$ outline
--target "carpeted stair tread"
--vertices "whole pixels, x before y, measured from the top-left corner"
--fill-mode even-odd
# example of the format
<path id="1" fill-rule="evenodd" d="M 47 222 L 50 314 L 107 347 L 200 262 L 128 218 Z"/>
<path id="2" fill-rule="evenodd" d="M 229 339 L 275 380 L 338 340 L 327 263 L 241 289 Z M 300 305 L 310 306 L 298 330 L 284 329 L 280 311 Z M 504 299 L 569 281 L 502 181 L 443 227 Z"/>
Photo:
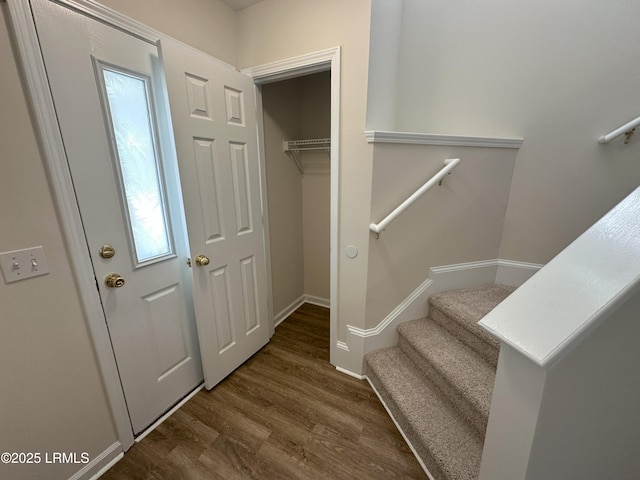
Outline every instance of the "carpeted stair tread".
<path id="1" fill-rule="evenodd" d="M 403 323 L 397 327 L 400 338 L 399 346 L 414 363 L 445 395 L 484 437 L 488 419 L 495 376 L 495 369 L 482 359 L 479 355 L 468 348 L 447 331 L 431 320 L 427 318 Z"/>
<path id="2" fill-rule="evenodd" d="M 496 367 L 499 343 L 492 335 L 477 325 L 480 320 L 516 289 L 512 287 L 494 284 L 440 293 L 433 295 L 429 298 L 429 317 L 483 357 L 492 365 Z"/>
<path id="3" fill-rule="evenodd" d="M 413 362 L 397 346 L 373 351 L 366 355 L 367 377 L 414 448 L 430 472 L 436 480 L 475 480 L 478 475 L 482 452 L 482 440 L 476 430 L 423 374 Z"/>

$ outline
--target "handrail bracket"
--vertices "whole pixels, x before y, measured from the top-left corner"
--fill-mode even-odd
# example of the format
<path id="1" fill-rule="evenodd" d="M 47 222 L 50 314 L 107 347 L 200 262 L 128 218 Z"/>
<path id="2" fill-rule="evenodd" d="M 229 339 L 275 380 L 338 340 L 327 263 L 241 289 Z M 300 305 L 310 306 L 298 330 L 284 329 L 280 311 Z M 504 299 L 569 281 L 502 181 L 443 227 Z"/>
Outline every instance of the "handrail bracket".
<path id="1" fill-rule="evenodd" d="M 634 128 L 626 132 L 625 133 L 625 137 L 624 144 L 628 144 L 631 138 L 637 129 L 637 127 Z"/>
<path id="2" fill-rule="evenodd" d="M 604 144 L 608 143 L 619 136 L 625 134 L 625 139 L 624 143 L 627 144 L 630 140 L 633 134 L 638 127 L 640 127 L 640 116 L 635 119 L 630 121 L 618 128 L 607 134 L 602 136 L 598 139 L 599 143 Z"/>
<path id="3" fill-rule="evenodd" d="M 442 186 L 443 182 L 446 177 L 444 177 L 440 179 L 438 183 L 438 186 Z M 448 172 L 447 175 L 451 175 L 451 172 Z"/>

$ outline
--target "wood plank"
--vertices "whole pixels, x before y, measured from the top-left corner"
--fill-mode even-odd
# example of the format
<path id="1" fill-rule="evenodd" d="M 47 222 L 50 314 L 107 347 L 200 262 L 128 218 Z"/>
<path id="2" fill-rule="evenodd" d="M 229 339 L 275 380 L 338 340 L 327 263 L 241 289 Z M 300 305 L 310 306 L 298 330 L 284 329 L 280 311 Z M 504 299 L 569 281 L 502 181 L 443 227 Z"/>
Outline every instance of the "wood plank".
<path id="1" fill-rule="evenodd" d="M 271 342 L 211 391 L 201 391 L 138 444 L 134 445 L 117 464 L 101 478 L 108 480 L 202 479 L 346 479 L 427 478 L 393 423 L 384 410 L 368 383 L 338 372 L 329 362 L 329 309 L 305 304 L 278 326 Z"/>

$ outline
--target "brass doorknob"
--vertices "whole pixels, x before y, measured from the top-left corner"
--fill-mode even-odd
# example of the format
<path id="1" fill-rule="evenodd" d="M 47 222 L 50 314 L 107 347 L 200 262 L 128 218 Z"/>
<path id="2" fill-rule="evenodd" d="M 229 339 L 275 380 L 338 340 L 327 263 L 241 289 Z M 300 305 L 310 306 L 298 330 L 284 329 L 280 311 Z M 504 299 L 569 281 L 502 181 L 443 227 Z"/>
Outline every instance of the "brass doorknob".
<path id="1" fill-rule="evenodd" d="M 125 281 L 123 277 L 116 273 L 110 273 L 105 279 L 105 283 L 107 287 L 112 288 L 118 288 L 122 287 L 125 283 Z"/>
<path id="2" fill-rule="evenodd" d="M 198 255 L 195 260 L 196 264 L 199 266 L 205 266 L 209 264 L 210 262 L 209 258 L 207 256 L 203 255 Z"/>

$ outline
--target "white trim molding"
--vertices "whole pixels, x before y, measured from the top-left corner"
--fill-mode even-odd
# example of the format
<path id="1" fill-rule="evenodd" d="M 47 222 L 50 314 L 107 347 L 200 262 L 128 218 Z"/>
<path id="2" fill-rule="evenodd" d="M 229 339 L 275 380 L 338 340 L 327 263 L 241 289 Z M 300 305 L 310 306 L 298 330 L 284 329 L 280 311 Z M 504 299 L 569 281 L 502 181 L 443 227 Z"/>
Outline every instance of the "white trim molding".
<path id="1" fill-rule="evenodd" d="M 507 285 L 517 287 L 521 285 L 544 266 L 539 264 L 506 260 L 499 259 L 495 282 L 497 284 Z"/>
<path id="2" fill-rule="evenodd" d="M 543 265 L 499 259 L 491 259 L 482 261 L 431 267 L 427 278 L 403 301 L 378 324 L 374 328 L 364 329 L 347 325 L 347 337 L 345 341 L 336 342 L 336 347 L 339 351 L 341 363 L 337 363 L 343 369 L 358 375 L 364 374 L 363 356 L 376 349 L 397 345 L 398 341 L 397 327 L 400 323 L 428 316 L 428 297 L 437 293 L 491 283 L 498 283 L 518 287 L 541 269 Z"/>
<path id="3" fill-rule="evenodd" d="M 76 281 L 76 286 L 87 320 L 89 330 L 104 383 L 107 398 L 113 414 L 115 426 L 122 448 L 127 451 L 133 443 L 133 434 L 101 304 L 95 285 L 95 278 L 68 166 L 65 152 L 42 58 L 34 22 L 28 1 L 8 1 L 8 9 L 21 64 L 24 80 L 32 107 L 31 113 L 38 135 L 48 175 L 48 179 L 59 215 L 70 265 Z M 97 5 L 87 2 L 83 2 L 88 7 Z M 95 17 L 102 18 L 99 13 L 94 12 Z"/>
<path id="4" fill-rule="evenodd" d="M 369 378 L 365 374 L 362 379 L 366 379 L 372 389 L 380 401 L 395 425 L 398 430 L 401 434 L 416 459 L 430 480 L 435 480 L 434 478 L 428 469 L 412 444 L 411 441 L 402 428 L 396 419 L 392 411 Z"/>
<path id="5" fill-rule="evenodd" d="M 153 45 L 158 45 L 161 40 L 170 40 L 194 52 L 201 52 L 194 47 L 153 28 L 139 22 L 115 10 L 100 3 L 96 0 L 50 0 L 81 14 L 117 28 Z M 228 69 L 237 71 L 236 67 L 226 62 L 215 57 L 211 57 L 222 67 Z"/>
<path id="6" fill-rule="evenodd" d="M 140 435 L 135 438 L 135 443 L 139 443 L 174 413 L 178 410 L 183 406 L 192 398 L 204 388 L 204 383 L 202 383 L 197 386 L 181 400 L 176 404 L 168 411 L 158 419 L 151 425 L 144 430 Z"/>
<path id="7" fill-rule="evenodd" d="M 522 138 L 500 138 L 448 135 L 424 133 L 403 132 L 372 130 L 370 131 L 365 131 L 365 136 L 368 143 L 388 143 L 401 144 L 424 145 L 455 146 L 496 148 L 519 149 L 524 141 Z"/>
<path id="8" fill-rule="evenodd" d="M 325 298 L 320 297 L 306 294 L 308 295 L 305 295 L 305 302 L 314 305 L 327 308 L 330 308 L 330 300 Z"/>
<path id="9" fill-rule="evenodd" d="M 99 478 L 114 465 L 123 458 L 124 454 L 121 443 L 119 442 L 115 442 L 93 459 L 80 470 L 68 479 L 71 480 L 85 480 L 83 479 L 96 480 Z"/>
<path id="10" fill-rule="evenodd" d="M 301 306 L 306 303 L 323 307 L 330 308 L 330 300 L 315 296 L 304 294 L 297 299 L 293 301 L 290 305 L 286 307 L 280 312 L 274 316 L 274 326 L 277 327 L 281 323 Z"/>
<path id="11" fill-rule="evenodd" d="M 330 136 L 331 140 L 330 157 L 330 269 L 330 359 L 332 364 L 337 365 L 338 348 L 337 343 L 337 326 L 339 298 L 338 280 L 339 258 L 339 216 L 340 194 L 340 126 L 341 94 L 341 46 L 309 53 L 303 55 L 243 69 L 241 73 L 250 76 L 257 85 L 288 79 L 323 71 L 331 70 L 331 117 Z M 258 105 L 262 102 L 260 89 L 257 89 Z M 259 130 L 262 131 L 263 126 L 259 116 Z M 261 152 L 265 152 L 261 140 L 260 145 Z M 266 263 L 270 266 L 270 257 Z M 266 197 L 266 190 L 262 197 Z"/>
<path id="12" fill-rule="evenodd" d="M 359 380 L 363 380 L 366 379 L 366 375 L 357 374 L 355 373 L 340 367 L 336 367 L 336 370 L 340 372 L 353 377 Z"/>
<path id="13" fill-rule="evenodd" d="M 329 49 L 313 52 L 300 56 L 273 62 L 244 69 L 240 72 L 252 78 L 256 84 L 261 84 L 274 82 L 296 77 L 333 69 L 332 61 L 334 57 L 340 53 L 340 47 L 335 47 Z"/>
<path id="14" fill-rule="evenodd" d="M 289 306 L 285 307 L 282 311 L 277 314 L 275 314 L 273 319 L 274 323 L 274 328 L 276 327 L 292 314 L 296 310 L 305 303 L 305 295 L 301 295 L 298 299 L 294 300 Z"/>

